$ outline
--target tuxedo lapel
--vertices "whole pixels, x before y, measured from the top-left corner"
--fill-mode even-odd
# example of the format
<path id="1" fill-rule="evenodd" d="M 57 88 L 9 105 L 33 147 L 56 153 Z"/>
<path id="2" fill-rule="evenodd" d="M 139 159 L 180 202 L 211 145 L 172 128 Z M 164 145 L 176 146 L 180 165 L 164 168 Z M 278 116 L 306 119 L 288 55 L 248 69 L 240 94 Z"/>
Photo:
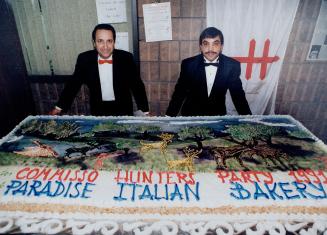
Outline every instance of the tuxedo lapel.
<path id="1" fill-rule="evenodd" d="M 202 54 L 198 56 L 196 63 L 195 76 L 197 80 L 196 83 L 197 87 L 195 88 L 198 89 L 200 97 L 208 97 L 207 86 L 206 75 L 203 56 Z"/>
<path id="2" fill-rule="evenodd" d="M 91 71 L 92 69 L 91 73 L 94 75 L 91 77 L 94 77 L 95 81 L 100 81 L 99 73 L 98 64 L 98 54 L 95 50 L 94 53 L 93 52 L 91 59 L 90 57 L 91 61 Z"/>
<path id="3" fill-rule="evenodd" d="M 217 91 L 221 88 L 225 86 L 226 85 L 224 85 L 226 81 L 225 82 L 225 77 L 223 73 L 224 71 L 224 60 L 222 55 L 220 55 L 219 59 L 219 63 L 215 78 L 212 89 L 210 95 L 211 96 Z"/>
<path id="4" fill-rule="evenodd" d="M 119 57 L 115 51 L 114 49 L 112 58 L 113 60 L 113 65 L 112 69 L 113 73 L 112 77 L 113 81 L 113 86 L 114 92 L 116 92 L 120 89 L 117 88 L 119 83 L 119 78 L 118 80 L 119 74 L 119 66 L 120 62 L 119 61 Z"/>

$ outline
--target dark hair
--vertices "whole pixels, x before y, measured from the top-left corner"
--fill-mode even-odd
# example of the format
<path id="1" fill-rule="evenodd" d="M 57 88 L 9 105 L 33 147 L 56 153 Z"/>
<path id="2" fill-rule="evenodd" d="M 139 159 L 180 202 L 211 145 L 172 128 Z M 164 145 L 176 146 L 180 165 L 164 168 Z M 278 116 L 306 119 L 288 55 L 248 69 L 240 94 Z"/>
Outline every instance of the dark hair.
<path id="1" fill-rule="evenodd" d="M 200 35 L 199 41 L 199 45 L 201 45 L 203 40 L 206 38 L 213 38 L 217 36 L 219 36 L 222 46 L 224 43 L 224 39 L 223 35 L 221 31 L 214 27 L 209 27 L 202 31 L 202 33 Z"/>
<path id="2" fill-rule="evenodd" d="M 96 25 L 92 33 L 92 37 L 93 41 L 95 41 L 96 31 L 99 30 L 107 30 L 112 31 L 113 35 L 113 38 L 115 42 L 116 40 L 116 34 L 115 30 L 113 26 L 109 24 L 100 24 Z"/>

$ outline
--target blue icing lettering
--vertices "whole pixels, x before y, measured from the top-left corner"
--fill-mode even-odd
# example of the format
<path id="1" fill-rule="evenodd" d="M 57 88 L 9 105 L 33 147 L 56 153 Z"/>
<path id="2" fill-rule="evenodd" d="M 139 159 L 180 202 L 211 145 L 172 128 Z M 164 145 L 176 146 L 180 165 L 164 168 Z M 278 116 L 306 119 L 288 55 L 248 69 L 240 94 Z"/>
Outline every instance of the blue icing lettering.
<path id="1" fill-rule="evenodd" d="M 309 194 L 314 198 L 317 199 L 322 199 L 326 198 L 326 191 L 324 189 L 323 185 L 321 183 L 315 184 L 314 184 L 310 182 L 308 185 L 313 188 L 322 193 L 324 195 L 318 195 L 316 196 L 312 194 L 308 193 Z"/>
<path id="2" fill-rule="evenodd" d="M 163 200 L 168 200 L 172 201 L 177 200 L 183 200 L 190 201 L 193 197 L 196 201 L 200 200 L 199 189 L 199 183 L 197 182 L 194 189 L 188 184 L 184 184 L 184 187 L 180 188 L 178 184 L 170 185 L 166 184 L 162 185 L 158 184 L 144 184 L 144 185 L 133 183 L 134 184 L 124 183 L 118 182 L 117 184 L 119 187 L 119 191 L 118 195 L 117 195 L 112 198 L 116 201 L 124 201 L 128 200 L 135 201 L 136 199 L 141 200 L 154 200 L 158 201 Z M 181 192 L 181 188 L 185 191 Z M 185 194 L 185 199 L 184 197 Z"/>
<path id="3" fill-rule="evenodd" d="M 42 183 L 42 182 L 37 180 L 33 180 L 33 184 L 31 185 L 30 186 L 30 190 L 27 195 L 28 196 L 32 195 L 39 196 L 40 194 L 37 190 L 37 188 L 41 187 Z"/>
<path id="4" fill-rule="evenodd" d="M 148 198 L 148 199 L 153 200 L 153 197 L 150 191 L 149 186 L 150 185 L 145 185 L 144 188 L 142 195 L 140 196 L 139 197 L 140 200 Z"/>
<path id="5" fill-rule="evenodd" d="M 10 182 L 12 183 L 6 186 L 7 189 L 4 193 L 4 195 L 7 195 L 9 192 L 10 191 L 15 189 L 21 186 L 22 184 L 22 182 L 17 180 L 13 180 Z"/>
<path id="6" fill-rule="evenodd" d="M 195 192 L 190 188 L 189 184 L 185 184 L 184 187 L 185 194 L 186 196 L 186 200 L 188 201 L 190 200 L 189 195 L 189 193 L 190 191 L 198 202 L 200 200 L 199 189 L 199 182 L 196 182 L 195 188 Z"/>
<path id="7" fill-rule="evenodd" d="M 260 197 L 264 199 L 283 200 L 310 199 L 327 199 L 327 194 L 323 184 L 320 183 L 316 184 L 311 183 L 287 182 L 281 182 L 270 184 L 263 183 L 263 185 L 257 182 L 250 184 L 243 185 L 235 182 L 230 182 L 234 187 L 229 188 L 231 189 L 230 195 L 236 199 L 241 200 L 251 199 L 258 200 Z M 245 187 L 251 187 L 251 190 Z"/>
<path id="8" fill-rule="evenodd" d="M 321 183 L 317 184 L 309 183 L 307 184 L 295 182 L 292 182 L 292 183 L 296 188 L 303 198 L 305 198 L 309 197 L 315 199 L 324 199 L 327 197 L 326 192 L 322 184 Z M 315 195 L 311 193 L 308 190 L 311 189 L 318 193 L 320 192 L 323 195 Z"/>
<path id="9" fill-rule="evenodd" d="M 137 184 L 127 184 L 132 187 L 132 195 L 131 200 L 134 201 L 135 200 L 136 190 L 137 187 L 143 187 L 141 185 Z"/>
<path id="10" fill-rule="evenodd" d="M 81 197 L 84 198 L 90 198 L 90 196 L 88 195 L 85 194 L 88 193 L 92 192 L 93 191 L 89 189 L 89 187 L 94 186 L 95 186 L 95 184 L 87 182 L 86 182 L 84 187 L 82 193 Z"/>
<path id="11" fill-rule="evenodd" d="M 269 199 L 269 196 L 265 193 L 263 191 L 257 182 L 255 182 L 255 191 L 254 196 L 253 194 L 255 200 L 256 200 L 260 197 L 265 197 L 263 198 Z"/>
<path id="12" fill-rule="evenodd" d="M 301 197 L 297 194 L 293 195 L 290 194 L 292 193 L 296 193 L 291 189 L 286 188 L 291 185 L 290 184 L 289 182 L 283 183 L 285 182 L 279 182 L 278 184 L 282 191 L 288 200 L 289 199 L 298 199 Z"/>
<path id="13" fill-rule="evenodd" d="M 307 193 L 306 190 L 307 187 L 306 184 L 302 183 L 294 182 L 291 183 L 296 187 L 296 189 L 300 194 L 303 198 L 307 198 L 307 196 L 305 194 Z"/>
<path id="14" fill-rule="evenodd" d="M 120 191 L 119 196 L 114 196 L 113 200 L 119 201 L 128 200 L 128 198 L 124 197 L 123 198 L 123 194 L 125 191 L 127 195 L 128 193 L 128 189 L 127 189 L 124 191 L 125 186 L 129 186 L 127 187 L 132 188 L 132 194 L 130 199 L 132 200 L 130 201 L 135 201 L 136 192 L 136 188 L 138 187 L 142 187 L 141 185 L 134 183 L 133 184 L 127 183 L 120 183 L 120 182 L 116 184 L 120 185 Z"/>
<path id="15" fill-rule="evenodd" d="M 239 183 L 235 182 L 231 182 L 231 184 L 235 186 L 234 188 L 230 188 L 230 189 L 235 192 L 231 192 L 230 194 L 231 196 L 239 200 L 243 200 L 248 199 L 251 197 L 251 193 L 246 189 Z"/>
<path id="16" fill-rule="evenodd" d="M 70 189 L 73 183 L 71 182 L 69 182 L 66 192 L 64 195 L 65 198 L 68 196 Z"/>
<path id="17" fill-rule="evenodd" d="M 62 182 L 58 181 L 52 182 L 54 181 L 48 181 L 44 182 L 36 180 L 30 181 L 22 181 L 12 180 L 10 184 L 7 185 L 7 189 L 3 195 L 15 195 L 20 194 L 24 196 L 33 196 L 40 197 L 38 196 L 53 197 L 66 197 L 75 198 L 79 197 L 84 198 L 90 198 L 90 193 L 93 191 L 89 188 L 95 184 L 88 183 L 88 182 L 84 184 L 80 182 L 76 183 L 69 182 L 67 188 Z"/>
<path id="18" fill-rule="evenodd" d="M 57 179 L 55 182 L 57 185 L 56 191 L 50 196 L 55 197 L 60 195 L 65 191 L 65 187 L 63 183 L 61 181 L 57 181 Z"/>
<path id="19" fill-rule="evenodd" d="M 43 194 L 47 196 L 48 196 L 52 195 L 50 194 L 51 190 L 51 181 L 48 181 L 41 191 L 40 190 L 39 194 Z"/>
<path id="20" fill-rule="evenodd" d="M 172 201 L 174 201 L 176 196 L 178 196 L 180 200 L 183 200 L 183 195 L 180 193 L 179 188 L 177 184 L 175 184 L 175 185 L 174 189 L 175 188 L 174 192 L 169 195 L 171 196 L 170 199 Z"/>
<path id="21" fill-rule="evenodd" d="M 118 182 L 117 185 L 121 186 L 120 187 L 120 191 L 119 196 L 114 196 L 114 197 L 113 199 L 117 201 L 121 201 L 126 200 L 128 199 L 124 197 L 122 197 L 124 186 L 127 184 Z"/>
<path id="22" fill-rule="evenodd" d="M 27 191 L 28 183 L 28 181 L 24 181 L 26 182 L 22 183 L 18 189 L 14 190 L 12 194 L 14 195 L 19 194 L 25 195 Z"/>
<path id="23" fill-rule="evenodd" d="M 75 195 L 71 192 L 69 195 L 70 198 L 77 198 L 79 196 L 80 192 L 78 188 L 78 185 L 79 187 L 82 183 L 79 182 L 75 184 L 73 188 L 74 190 L 75 188 Z"/>
<path id="24" fill-rule="evenodd" d="M 156 183 L 154 186 L 154 187 L 155 194 L 154 199 L 157 200 L 165 199 L 168 200 L 167 190 L 168 192 L 167 188 L 167 185 L 163 185 L 165 186 L 165 197 L 159 197 L 158 194 L 158 186 Z"/>
<path id="25" fill-rule="evenodd" d="M 165 189 L 165 199 L 168 200 L 169 200 L 168 187 L 168 185 L 166 184 L 164 185 Z"/>
<path id="26" fill-rule="evenodd" d="M 272 186 L 272 188 L 270 188 L 268 184 L 264 183 L 266 184 L 264 184 L 266 188 L 267 189 L 269 194 L 271 198 L 271 199 L 276 200 L 277 197 L 278 199 L 283 200 L 283 196 L 280 195 L 276 193 L 277 184 L 275 183 L 271 184 Z"/>

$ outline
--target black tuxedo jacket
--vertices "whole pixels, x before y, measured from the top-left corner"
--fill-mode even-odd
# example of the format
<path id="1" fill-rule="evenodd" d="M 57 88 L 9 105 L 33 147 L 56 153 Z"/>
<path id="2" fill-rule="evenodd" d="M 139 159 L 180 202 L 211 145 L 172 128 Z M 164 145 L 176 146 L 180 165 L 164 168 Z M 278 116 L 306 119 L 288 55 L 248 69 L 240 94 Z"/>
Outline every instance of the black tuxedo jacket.
<path id="1" fill-rule="evenodd" d="M 245 95 L 240 78 L 240 73 L 241 71 L 239 62 L 222 54 L 219 57 L 219 64 L 213 86 L 209 97 L 208 97 L 206 77 L 203 54 L 198 55 L 184 60 L 182 60 L 180 76 L 176 84 L 175 89 L 168 107 L 166 114 L 169 116 L 177 116 L 180 110 L 182 116 L 203 116 L 226 115 L 226 107 L 225 102 L 227 89 L 229 90 L 236 109 L 240 115 L 252 114 L 247 101 Z"/>
<path id="2" fill-rule="evenodd" d="M 79 54 L 72 79 L 67 82 L 58 102 L 56 105 L 66 111 L 69 109 L 74 99 L 82 84 L 86 84 L 89 89 L 91 114 L 96 116 L 121 115 L 133 115 L 133 107 L 132 94 L 139 109 L 145 112 L 149 110 L 144 84 L 141 79 L 131 53 L 122 50 L 114 49 L 113 54 L 113 86 L 115 97 L 115 101 L 102 101 L 102 98 L 100 82 L 98 66 L 98 54 L 96 50 L 87 51 Z"/>

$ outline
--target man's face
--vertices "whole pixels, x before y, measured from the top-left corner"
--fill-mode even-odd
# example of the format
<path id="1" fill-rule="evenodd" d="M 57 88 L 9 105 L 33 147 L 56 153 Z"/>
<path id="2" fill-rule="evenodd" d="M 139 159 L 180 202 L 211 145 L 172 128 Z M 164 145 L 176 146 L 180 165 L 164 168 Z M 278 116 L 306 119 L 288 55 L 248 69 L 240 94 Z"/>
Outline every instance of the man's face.
<path id="1" fill-rule="evenodd" d="M 101 29 L 96 31 L 95 38 L 94 46 L 101 58 L 106 59 L 107 59 L 112 55 L 114 48 L 115 44 L 112 31 L 108 30 Z"/>
<path id="2" fill-rule="evenodd" d="M 212 61 L 216 59 L 219 55 L 223 48 L 223 46 L 221 43 L 219 36 L 212 38 L 204 38 L 201 43 L 200 48 L 201 51 L 204 56 L 207 60 Z"/>

